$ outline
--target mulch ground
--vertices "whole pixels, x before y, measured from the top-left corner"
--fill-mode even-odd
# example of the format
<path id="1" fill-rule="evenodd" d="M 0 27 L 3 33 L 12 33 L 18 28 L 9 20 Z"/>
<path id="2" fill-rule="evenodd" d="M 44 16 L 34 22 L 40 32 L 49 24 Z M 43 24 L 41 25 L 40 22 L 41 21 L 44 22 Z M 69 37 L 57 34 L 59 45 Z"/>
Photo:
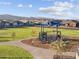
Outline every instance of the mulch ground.
<path id="1" fill-rule="evenodd" d="M 26 44 L 37 47 L 42 48 L 49 49 L 53 47 L 54 46 L 50 46 L 52 45 L 47 43 L 46 44 L 42 44 L 42 42 L 37 39 L 29 39 L 31 40 L 26 40 L 20 41 L 25 44 Z M 78 47 L 79 49 L 79 44 L 73 44 L 75 45 L 71 45 L 67 46 L 68 51 L 72 51 L 73 52 L 77 51 Z"/>
<path id="2" fill-rule="evenodd" d="M 77 52 L 79 47 L 79 44 L 75 44 L 77 45 L 73 45 L 70 51 L 75 52 Z"/>
<path id="3" fill-rule="evenodd" d="M 21 41 L 22 43 L 30 45 L 37 47 L 49 49 L 50 48 L 50 44 L 46 43 L 47 44 L 44 44 L 40 41 L 37 39 L 32 39 L 28 40 L 25 40 Z"/>

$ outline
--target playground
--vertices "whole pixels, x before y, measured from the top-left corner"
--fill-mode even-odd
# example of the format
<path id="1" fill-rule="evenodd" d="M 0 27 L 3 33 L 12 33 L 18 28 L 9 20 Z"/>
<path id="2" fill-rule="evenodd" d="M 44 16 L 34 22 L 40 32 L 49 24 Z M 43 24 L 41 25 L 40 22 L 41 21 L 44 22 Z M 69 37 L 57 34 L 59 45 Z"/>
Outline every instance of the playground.
<path id="1" fill-rule="evenodd" d="M 73 52 L 73 51 L 76 51 L 78 47 L 75 47 L 75 46 L 79 46 L 79 42 L 78 41 L 70 40 L 69 39 L 67 41 L 64 41 L 61 38 L 64 38 L 64 36 L 67 36 L 66 39 L 70 37 L 71 38 L 71 37 L 74 37 L 74 38 L 77 37 L 78 40 L 79 30 L 67 30 L 67 29 L 58 29 L 58 35 L 61 36 L 60 38 L 56 38 L 56 35 L 57 35 L 57 31 L 56 31 L 56 28 L 47 28 L 45 27 L 45 28 L 43 28 L 43 30 L 45 34 L 44 34 L 45 36 L 43 37 L 43 35 L 42 36 L 40 36 L 40 33 L 41 33 L 41 27 L 25 27 L 25 28 L 6 28 L 6 29 L 2 29 L 0 30 L 0 34 L 2 34 L 2 35 L 0 35 L 0 42 L 3 43 L 1 45 L 3 44 L 3 45 L 6 45 L 7 44 L 7 45 L 12 45 L 12 46 L 15 45 L 16 46 L 17 45 L 18 46 L 18 44 L 20 44 L 19 47 L 23 47 L 24 49 L 26 49 L 26 52 L 28 57 L 29 56 L 29 54 L 27 53 L 27 48 L 29 53 L 30 52 L 30 53 L 33 52 L 32 55 L 33 57 L 35 57 L 35 55 L 33 55 L 33 53 L 35 53 L 34 51 L 32 51 L 33 48 L 37 48 L 38 49 L 39 48 L 39 49 L 43 49 L 43 50 L 46 49 L 46 52 L 47 50 L 50 50 L 54 52 L 54 51 L 61 51 L 61 52 L 64 51 L 64 52 Z M 6 50 L 1 53 L 1 55 L 5 54 L 6 51 L 7 51 L 8 48 L 8 46 L 5 47 L 5 48 L 2 45 L 1 48 L 3 49 L 3 48 Z M 16 57 L 18 54 L 22 54 L 22 52 L 20 53 L 19 51 L 18 54 L 16 54 Z M 46 57 L 48 55 L 46 54 L 46 56 L 44 56 L 44 57 L 46 57 L 45 59 L 48 58 Z M 36 53 L 36 55 L 38 54 L 38 55 L 41 55 L 39 53 Z M 15 54 L 14 52 L 11 52 L 12 54 Z M 15 48 L 16 49 L 16 51 L 19 49 Z M 52 58 L 54 57 L 51 54 Z M 11 43 L 15 41 L 15 43 Z M 30 46 L 30 48 L 26 46 Z M 32 49 L 30 49 L 31 47 L 33 47 Z M 24 57 L 26 54 L 24 53 Z M 44 54 L 45 55 L 45 52 L 43 52 Z M 45 39 L 42 41 L 42 39 Z M 58 39 L 60 39 L 59 41 Z M 18 41 L 20 41 L 20 43 Z M 31 50 L 31 51 L 29 51 L 29 50 Z M 40 52 L 40 50 L 38 52 Z M 37 56 L 39 58 L 39 56 Z M 20 45 L 23 45 L 23 46 Z M 14 55 L 11 55 L 14 56 Z M 62 32 L 60 33 L 60 32 Z M 42 37 L 40 38 L 40 37 Z M 53 40 L 51 41 L 51 40 Z M 48 41 L 50 41 L 48 42 Z M 6 42 L 4 43 L 4 42 Z M 0 49 L 2 51 L 1 49 Z M 34 59 L 32 58 L 32 59 Z M 52 37 L 51 37 L 52 36 Z M 53 38 L 53 39 L 52 39 Z M 21 44 L 20 43 L 21 43 Z M 64 46 L 63 46 L 64 45 Z M 10 47 L 11 48 L 11 47 Z M 35 50 L 35 49 L 34 49 Z M 9 52 L 8 53 L 9 53 Z M 42 52 L 41 52 L 42 53 Z M 5 56 L 5 55 L 4 55 Z M 31 56 L 31 55 L 30 55 Z M 43 56 L 42 57 L 43 57 Z M 15 58 L 16 59 L 16 58 Z M 50 59 L 51 59 L 51 58 Z"/>
<path id="2" fill-rule="evenodd" d="M 19 41 L 25 45 L 23 46 L 27 46 L 28 45 L 35 48 L 35 47 L 38 48 L 49 49 L 53 51 L 56 50 L 54 51 L 65 52 L 73 52 L 74 51 L 75 52 L 76 51 L 78 47 L 74 47 L 77 46 L 79 46 L 79 40 L 78 42 L 79 36 L 78 38 L 79 32 L 79 30 L 74 30 L 68 29 L 70 30 L 65 29 L 53 28 L 48 28 L 44 27 L 46 28 L 42 27 L 27 27 L 23 28 L 10 28 L 2 29 L 0 30 L 0 34 L 3 34 L 1 35 L 0 36 L 0 42 L 4 44 L 3 42 L 5 42 L 7 45 L 9 41 L 11 42 L 11 41 Z M 2 53 L 6 54 L 5 53 L 4 50 Z M 16 45 L 16 42 L 13 44 L 15 45 Z M 17 46 L 18 46 L 18 42 L 17 42 Z M 74 39 L 74 40 L 71 39 L 75 38 Z M 77 40 L 75 40 L 76 37 Z M 13 45 L 12 44 L 12 43 L 9 44 Z M 6 46 L 5 50 L 7 48 Z M 66 40 L 63 40 L 64 39 Z"/>

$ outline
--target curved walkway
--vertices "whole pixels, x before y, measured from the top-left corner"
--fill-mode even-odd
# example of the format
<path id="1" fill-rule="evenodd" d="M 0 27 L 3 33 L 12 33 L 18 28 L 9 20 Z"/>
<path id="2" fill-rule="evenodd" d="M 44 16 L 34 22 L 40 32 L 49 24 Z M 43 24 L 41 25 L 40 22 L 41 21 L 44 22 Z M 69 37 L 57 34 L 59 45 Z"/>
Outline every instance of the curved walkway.
<path id="1" fill-rule="evenodd" d="M 20 41 L 10 41 L 8 42 L 0 42 L 0 45 L 11 45 L 21 47 L 26 50 L 30 52 L 34 57 L 34 59 L 53 59 L 53 57 L 56 52 L 52 50 L 48 49 L 41 48 L 35 47 L 28 45 L 24 44 Z M 66 55 L 76 56 L 75 55 L 75 53 L 66 53 Z"/>

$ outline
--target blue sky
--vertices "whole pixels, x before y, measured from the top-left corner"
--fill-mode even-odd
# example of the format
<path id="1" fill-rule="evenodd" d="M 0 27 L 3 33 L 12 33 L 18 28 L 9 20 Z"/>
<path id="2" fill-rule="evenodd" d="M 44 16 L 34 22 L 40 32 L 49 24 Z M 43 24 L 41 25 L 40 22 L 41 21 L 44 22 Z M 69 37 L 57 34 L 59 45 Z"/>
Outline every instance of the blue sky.
<path id="1" fill-rule="evenodd" d="M 20 16 L 24 16 L 28 17 L 26 16 L 33 17 L 44 17 L 59 18 L 67 18 L 78 19 L 79 17 L 79 0 L 0 0 L 0 14 L 8 14 Z"/>

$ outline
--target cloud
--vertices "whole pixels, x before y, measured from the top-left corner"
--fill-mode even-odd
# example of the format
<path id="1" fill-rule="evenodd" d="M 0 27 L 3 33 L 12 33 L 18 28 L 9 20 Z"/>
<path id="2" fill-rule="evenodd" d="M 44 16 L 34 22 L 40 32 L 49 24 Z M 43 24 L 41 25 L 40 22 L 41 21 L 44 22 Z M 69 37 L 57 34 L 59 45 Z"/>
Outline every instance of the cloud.
<path id="1" fill-rule="evenodd" d="M 41 7 L 40 6 L 39 11 L 46 13 L 52 14 L 58 16 L 70 16 L 74 13 L 71 12 L 72 8 L 74 8 L 74 5 L 72 3 L 66 2 L 56 2 L 55 1 L 54 6 L 46 7 Z"/>
<path id="2" fill-rule="evenodd" d="M 71 3 L 67 2 L 55 2 L 55 7 L 60 7 L 67 8 L 71 8 L 75 6 Z"/>
<path id="3" fill-rule="evenodd" d="M 0 5 L 5 5 L 5 6 L 13 4 L 10 2 L 0 2 Z"/>
<path id="4" fill-rule="evenodd" d="M 28 7 L 31 8 L 32 8 L 32 4 L 29 4 Z"/>
<path id="5" fill-rule="evenodd" d="M 22 4 L 18 4 L 18 8 L 19 7 L 21 8 L 25 6 Z"/>
<path id="6" fill-rule="evenodd" d="M 49 1 L 50 2 L 55 0 L 41 0 L 44 1 Z"/>
<path id="7" fill-rule="evenodd" d="M 17 7 L 22 8 L 32 8 L 32 4 L 27 5 L 23 4 L 18 4 Z"/>

